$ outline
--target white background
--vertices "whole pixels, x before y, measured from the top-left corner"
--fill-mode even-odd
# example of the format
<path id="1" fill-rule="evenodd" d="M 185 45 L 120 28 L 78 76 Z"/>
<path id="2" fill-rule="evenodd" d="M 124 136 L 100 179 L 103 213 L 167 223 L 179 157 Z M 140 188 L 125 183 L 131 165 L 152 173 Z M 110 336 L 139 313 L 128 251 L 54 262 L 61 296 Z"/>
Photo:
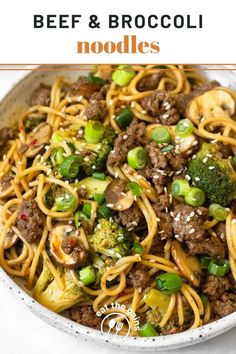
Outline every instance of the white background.
<path id="1" fill-rule="evenodd" d="M 128 0 L 107 1 L 101 0 L 97 1 L 59 0 L 55 1 L 45 0 L 36 1 L 28 0 L 1 0 L 0 5 L 0 64 L 19 63 L 27 64 L 38 63 L 81 63 L 114 62 L 179 63 L 235 63 L 235 0 L 218 1 L 204 0 L 191 1 L 187 0 L 150 0 L 140 1 Z M 119 14 L 129 14 L 133 15 L 142 14 L 146 15 L 151 14 L 192 14 L 194 18 L 198 13 L 203 13 L 203 29 L 140 29 L 127 30 L 117 29 L 107 29 L 107 17 L 108 13 Z M 130 54 L 126 55 L 106 54 L 81 55 L 76 53 L 76 43 L 83 40 L 92 41 L 119 41 L 123 34 L 135 34 L 140 41 L 146 40 L 150 42 L 156 40 L 160 41 L 160 54 Z M 77 29 L 33 29 L 33 14 L 71 14 L 71 13 L 84 15 L 80 25 Z M 98 14 L 101 29 L 89 29 L 88 24 L 88 18 L 89 14 Z"/>

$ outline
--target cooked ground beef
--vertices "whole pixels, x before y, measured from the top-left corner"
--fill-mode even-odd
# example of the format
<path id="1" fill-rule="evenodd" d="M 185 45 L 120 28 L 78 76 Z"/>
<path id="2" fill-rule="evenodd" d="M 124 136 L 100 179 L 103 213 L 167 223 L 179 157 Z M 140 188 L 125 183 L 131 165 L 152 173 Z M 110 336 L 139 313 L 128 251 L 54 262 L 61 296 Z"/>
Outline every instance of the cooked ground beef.
<path id="1" fill-rule="evenodd" d="M 149 273 L 146 271 L 142 269 L 133 269 L 128 273 L 127 282 L 127 283 L 134 287 L 135 288 L 140 288 L 144 289 L 148 286 L 150 279 Z"/>
<path id="2" fill-rule="evenodd" d="M 214 230 L 216 234 L 221 241 L 225 243 L 226 241 L 226 227 L 225 222 L 219 222 L 214 228 Z"/>
<path id="3" fill-rule="evenodd" d="M 15 134 L 13 129 L 12 128 L 5 127 L 1 129 L 0 130 L 0 154 L 1 158 L 3 154 L 3 150 L 5 146 L 10 139 L 14 138 Z"/>
<path id="4" fill-rule="evenodd" d="M 138 82 L 137 87 L 138 91 L 142 92 L 145 91 L 149 91 L 157 89 L 159 83 L 161 78 L 163 77 L 163 71 L 161 71 L 144 77 Z"/>
<path id="5" fill-rule="evenodd" d="M 93 100 L 104 100 L 106 97 L 107 91 L 109 90 L 110 86 L 110 84 L 106 83 L 108 84 L 104 84 L 100 89 L 100 90 L 92 94 L 91 99 L 90 97 L 91 102 Z"/>
<path id="6" fill-rule="evenodd" d="M 116 217 L 116 222 L 126 227 L 127 230 L 130 231 L 136 229 L 139 224 L 144 220 L 144 217 L 139 207 L 135 204 L 134 203 L 131 207 L 123 211 L 119 211 L 118 213 L 118 217 Z"/>
<path id="7" fill-rule="evenodd" d="M 96 316 L 96 314 L 93 310 L 92 306 L 88 305 L 84 305 L 80 307 L 79 306 L 71 308 L 70 311 L 70 319 L 74 321 L 85 326 L 92 327 L 90 328 L 100 329 L 102 319 L 100 317 Z"/>
<path id="8" fill-rule="evenodd" d="M 186 243 L 188 247 L 189 254 L 193 255 L 202 254 L 207 254 L 213 257 L 221 259 L 224 258 L 225 252 L 225 245 L 217 238 L 219 237 L 210 237 L 210 238 L 203 240 L 199 242 L 194 240 L 188 241 Z"/>
<path id="9" fill-rule="evenodd" d="M 32 243 L 38 240 L 40 237 L 42 233 L 42 226 L 43 222 L 42 213 L 37 204 L 35 200 L 25 200 L 23 199 L 20 206 L 16 222 L 17 227 L 21 233 L 22 237 L 23 237 L 28 241 L 26 242 Z"/>
<path id="10" fill-rule="evenodd" d="M 165 92 L 156 90 L 150 96 L 146 97 L 144 97 L 141 101 L 141 105 L 148 113 L 154 117 L 156 117 L 157 121 L 165 125 L 172 125 L 176 124 L 179 120 L 180 116 L 176 108 L 176 99 L 172 96 L 171 96 L 166 93 Z"/>
<path id="11" fill-rule="evenodd" d="M 114 144 L 114 148 L 110 153 L 108 157 L 108 162 L 109 164 L 118 166 L 126 161 L 128 151 L 133 148 L 139 145 L 146 145 L 147 141 L 146 136 L 146 126 L 144 122 L 138 123 L 140 122 L 132 122 L 128 127 L 125 132 L 122 132 L 116 139 Z"/>
<path id="12" fill-rule="evenodd" d="M 158 219 L 158 230 L 157 234 L 158 236 L 161 240 L 165 240 L 169 238 L 173 235 L 172 218 L 169 213 L 163 212 L 161 207 L 157 204 L 152 206 L 155 212 Z"/>
<path id="13" fill-rule="evenodd" d="M 194 207 L 184 204 L 180 204 L 175 206 L 173 216 L 173 226 L 176 239 L 181 242 L 185 242 L 188 248 L 188 252 L 192 255 L 201 254 L 207 254 L 215 257 L 220 258 L 224 257 L 225 251 L 225 247 L 223 243 L 216 237 L 208 236 L 204 230 L 203 225 L 206 220 L 207 213 L 207 209 L 203 207 L 194 208 Z"/>
<path id="14" fill-rule="evenodd" d="M 8 173 L 4 175 L 3 175 L 0 180 L 1 190 L 1 192 L 3 192 L 7 190 L 11 185 L 11 181 L 13 177 L 11 174 L 12 173 Z"/>
<path id="15" fill-rule="evenodd" d="M 229 145 L 227 145 L 221 142 L 218 143 L 219 146 L 219 150 L 222 156 L 222 158 L 225 158 L 226 159 L 232 156 L 232 151 Z"/>
<path id="16" fill-rule="evenodd" d="M 100 90 L 101 86 L 94 83 L 89 83 L 86 76 L 81 76 L 76 82 L 72 84 L 69 90 L 69 95 L 72 96 L 81 96 L 86 99 L 90 99 L 92 95 L 96 92 Z"/>
<path id="17" fill-rule="evenodd" d="M 158 194 L 161 194 L 163 191 L 165 186 L 168 184 L 169 178 L 171 175 L 176 173 L 179 175 L 180 172 L 184 170 L 187 160 L 181 154 L 177 154 L 174 150 L 167 152 L 162 152 L 159 145 L 153 141 L 146 145 L 146 151 L 148 152 L 149 160 L 148 164 L 142 173 L 144 177 L 148 179 L 152 179 L 153 184 L 154 184 Z"/>
<path id="18" fill-rule="evenodd" d="M 154 237 L 152 244 L 150 252 L 151 253 L 155 255 L 163 256 L 164 254 L 164 249 L 166 242 L 165 240 L 161 240 L 158 234 Z"/>
<path id="19" fill-rule="evenodd" d="M 228 278 L 226 277 L 218 277 L 211 274 L 209 275 L 208 275 L 202 287 L 202 291 L 203 293 L 208 295 L 210 299 L 210 300 L 214 300 L 221 296 L 226 291 L 230 289 L 230 282 Z"/>
<path id="20" fill-rule="evenodd" d="M 192 87 L 194 95 L 197 96 L 202 94 L 213 89 L 214 88 L 220 86 L 220 83 L 215 80 L 209 82 L 207 82 L 200 85 L 193 85 L 193 87 Z"/>
<path id="21" fill-rule="evenodd" d="M 236 294 L 229 293 L 225 292 L 221 297 L 216 300 L 212 302 L 211 307 L 212 313 L 217 316 L 222 317 L 226 316 L 230 314 L 235 311 L 236 311 Z"/>
<path id="22" fill-rule="evenodd" d="M 206 221 L 207 209 L 203 207 L 195 208 L 191 206 L 184 204 L 179 204 L 174 208 L 172 225 L 174 230 L 175 236 L 180 242 L 193 241 L 204 241 L 205 231 L 203 227 L 204 222 Z"/>
<path id="23" fill-rule="evenodd" d="M 40 85 L 32 94 L 30 98 L 30 105 L 32 106 L 36 105 L 49 106 L 50 102 L 51 87 L 47 85 L 41 84 Z"/>
<path id="24" fill-rule="evenodd" d="M 88 119 L 95 120 L 101 120 L 107 115 L 108 111 L 105 103 L 101 101 L 97 100 L 93 99 L 95 100 L 91 100 L 85 110 L 84 116 L 85 115 Z"/>

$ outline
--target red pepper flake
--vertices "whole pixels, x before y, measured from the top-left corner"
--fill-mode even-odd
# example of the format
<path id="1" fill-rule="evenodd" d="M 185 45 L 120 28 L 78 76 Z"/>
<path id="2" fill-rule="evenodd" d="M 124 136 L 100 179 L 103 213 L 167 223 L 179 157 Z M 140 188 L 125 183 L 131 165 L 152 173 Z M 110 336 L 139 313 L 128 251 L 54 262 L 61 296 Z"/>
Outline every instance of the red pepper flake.
<path id="1" fill-rule="evenodd" d="M 25 213 L 21 213 L 20 215 L 20 219 L 26 221 L 28 221 L 28 215 Z"/>
<path id="2" fill-rule="evenodd" d="M 37 143 L 37 139 L 35 139 L 31 141 L 29 145 L 32 146 L 36 144 Z"/>
<path id="3" fill-rule="evenodd" d="M 72 248 L 72 250 L 75 246 L 75 239 L 74 238 L 70 238 L 68 243 L 69 243 L 70 248 Z"/>

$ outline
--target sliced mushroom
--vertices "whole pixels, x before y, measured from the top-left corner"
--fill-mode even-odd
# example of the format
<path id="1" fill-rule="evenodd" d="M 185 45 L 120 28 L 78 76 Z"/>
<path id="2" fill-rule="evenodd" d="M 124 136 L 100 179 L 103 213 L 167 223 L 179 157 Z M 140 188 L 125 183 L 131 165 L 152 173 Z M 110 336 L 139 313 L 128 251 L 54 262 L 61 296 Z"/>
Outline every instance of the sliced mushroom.
<path id="1" fill-rule="evenodd" d="M 34 130 L 29 133 L 26 140 L 26 144 L 28 145 L 28 148 L 26 152 L 25 151 L 25 156 L 30 158 L 34 157 L 38 154 L 45 144 L 47 144 L 50 142 L 51 132 L 52 134 L 52 129 L 50 125 L 46 123 L 40 123 Z"/>
<path id="2" fill-rule="evenodd" d="M 190 256 L 186 253 L 181 245 L 178 241 L 174 240 L 172 243 L 172 256 L 181 272 L 182 272 L 187 279 L 196 287 L 200 285 L 201 275 L 201 270 L 200 263 L 197 257 L 195 256 Z"/>
<path id="3" fill-rule="evenodd" d="M 52 255 L 57 263 L 62 265 L 67 268 L 74 269 L 87 263 L 89 247 L 86 236 L 82 228 L 76 230 L 73 225 L 63 224 L 57 224 L 49 234 L 49 239 L 50 251 Z"/>
<path id="4" fill-rule="evenodd" d="M 8 249 L 13 246 L 17 242 L 18 238 L 18 236 L 12 231 L 8 231 L 5 238 L 4 243 L 4 249 Z M 1 233 L 3 229 L 3 225 L 1 216 L 0 217 L 0 233 Z M 0 216 L 2 212 L 3 207 L 4 206 L 0 205 Z"/>
<path id="5" fill-rule="evenodd" d="M 18 239 L 18 236 L 12 231 L 8 231 L 6 235 L 6 237 L 4 241 L 4 249 L 8 249 L 15 245 Z"/>
<path id="6" fill-rule="evenodd" d="M 233 98 L 229 93 L 224 90 L 217 89 L 213 89 L 213 90 L 205 92 L 205 93 L 192 99 L 189 103 L 186 110 L 187 116 L 193 123 L 197 125 L 203 117 L 207 118 L 211 117 L 215 117 L 230 116 L 234 114 L 235 110 L 235 102 Z"/>
<path id="7" fill-rule="evenodd" d="M 107 187 L 104 192 L 107 206 L 114 210 L 118 211 L 122 211 L 127 209 L 131 207 L 134 201 L 134 196 L 132 192 L 128 190 L 127 189 L 127 182 L 128 181 L 116 179 L 118 180 L 112 180 Z"/>

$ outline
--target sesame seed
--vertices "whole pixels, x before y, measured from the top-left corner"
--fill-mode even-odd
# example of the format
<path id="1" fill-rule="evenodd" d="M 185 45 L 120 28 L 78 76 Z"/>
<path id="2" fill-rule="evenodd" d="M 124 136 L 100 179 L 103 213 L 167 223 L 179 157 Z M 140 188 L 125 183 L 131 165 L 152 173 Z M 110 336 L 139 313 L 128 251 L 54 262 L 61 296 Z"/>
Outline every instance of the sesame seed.
<path id="1" fill-rule="evenodd" d="M 209 166 L 209 170 L 212 170 L 216 167 L 213 166 Z"/>
<path id="2" fill-rule="evenodd" d="M 163 114 L 162 117 L 163 119 L 167 119 L 169 116 L 169 114 Z"/>
<path id="3" fill-rule="evenodd" d="M 177 234 L 175 236 L 176 240 L 177 239 L 181 236 Z"/>
<path id="4" fill-rule="evenodd" d="M 92 169 L 94 169 L 95 171 L 96 167 L 95 164 L 94 166 L 93 164 Z"/>
<path id="5" fill-rule="evenodd" d="M 212 157 L 212 154 L 206 154 L 207 157 Z"/>
<path id="6" fill-rule="evenodd" d="M 172 217 L 174 217 L 174 214 L 172 210 L 170 213 L 171 218 Z"/>
<path id="7" fill-rule="evenodd" d="M 191 230 L 190 228 L 189 234 L 193 234 L 195 231 L 195 229 L 193 227 Z"/>
<path id="8" fill-rule="evenodd" d="M 219 141 L 216 139 L 214 140 L 212 140 L 211 143 L 214 144 L 212 143 L 217 143 Z"/>
<path id="9" fill-rule="evenodd" d="M 79 102 L 83 100 L 83 96 L 78 96 L 77 99 L 78 103 Z"/>
<path id="10" fill-rule="evenodd" d="M 164 230 L 161 230 L 157 232 L 160 234 L 164 233 Z"/>
<path id="11" fill-rule="evenodd" d="M 187 174 L 186 173 L 185 178 L 190 181 L 191 179 L 191 177 Z"/>
<path id="12" fill-rule="evenodd" d="M 51 175 L 50 174 L 52 171 L 52 169 L 50 169 L 47 171 L 47 175 Z"/>
<path id="13" fill-rule="evenodd" d="M 125 141 L 128 137 L 129 136 L 125 134 L 123 137 L 123 138 Z"/>
<path id="14" fill-rule="evenodd" d="M 111 208 L 115 205 L 111 203 L 110 204 L 106 204 L 107 207 Z"/>
<path id="15" fill-rule="evenodd" d="M 195 181 L 200 181 L 200 178 L 199 177 L 195 177 Z"/>
<path id="16" fill-rule="evenodd" d="M 236 218 L 232 219 L 231 224 L 235 224 L 236 223 L 236 219 L 234 219 Z"/>
<path id="17" fill-rule="evenodd" d="M 197 209 L 197 213 L 198 215 L 202 215 L 202 211 L 199 209 Z"/>
<path id="18" fill-rule="evenodd" d="M 99 224 L 97 224 L 97 228 L 101 230 L 101 225 Z"/>
<path id="19" fill-rule="evenodd" d="M 196 214 L 194 213 L 196 212 L 192 211 L 189 216 L 190 216 L 190 218 L 194 216 Z"/>
<path id="20" fill-rule="evenodd" d="M 110 100 L 108 104 L 110 105 L 108 106 L 112 106 L 113 104 L 113 100 Z"/>
<path id="21" fill-rule="evenodd" d="M 192 144 L 192 146 L 196 146 L 198 143 L 198 141 L 194 141 Z"/>
<path id="22" fill-rule="evenodd" d="M 83 161 L 84 160 L 86 162 L 90 161 L 89 160 L 89 157 L 84 157 Z"/>
<path id="23" fill-rule="evenodd" d="M 132 102 L 131 105 L 132 108 L 136 107 L 135 106 L 135 102 Z"/>
<path id="24" fill-rule="evenodd" d="M 160 218 L 157 217 L 156 219 L 159 223 L 160 222 Z"/>
<path id="25" fill-rule="evenodd" d="M 49 146 L 45 146 L 44 149 L 47 150 L 49 149 Z"/>
<path id="26" fill-rule="evenodd" d="M 205 163 L 209 160 L 208 159 L 206 156 L 203 160 L 203 163 Z"/>

